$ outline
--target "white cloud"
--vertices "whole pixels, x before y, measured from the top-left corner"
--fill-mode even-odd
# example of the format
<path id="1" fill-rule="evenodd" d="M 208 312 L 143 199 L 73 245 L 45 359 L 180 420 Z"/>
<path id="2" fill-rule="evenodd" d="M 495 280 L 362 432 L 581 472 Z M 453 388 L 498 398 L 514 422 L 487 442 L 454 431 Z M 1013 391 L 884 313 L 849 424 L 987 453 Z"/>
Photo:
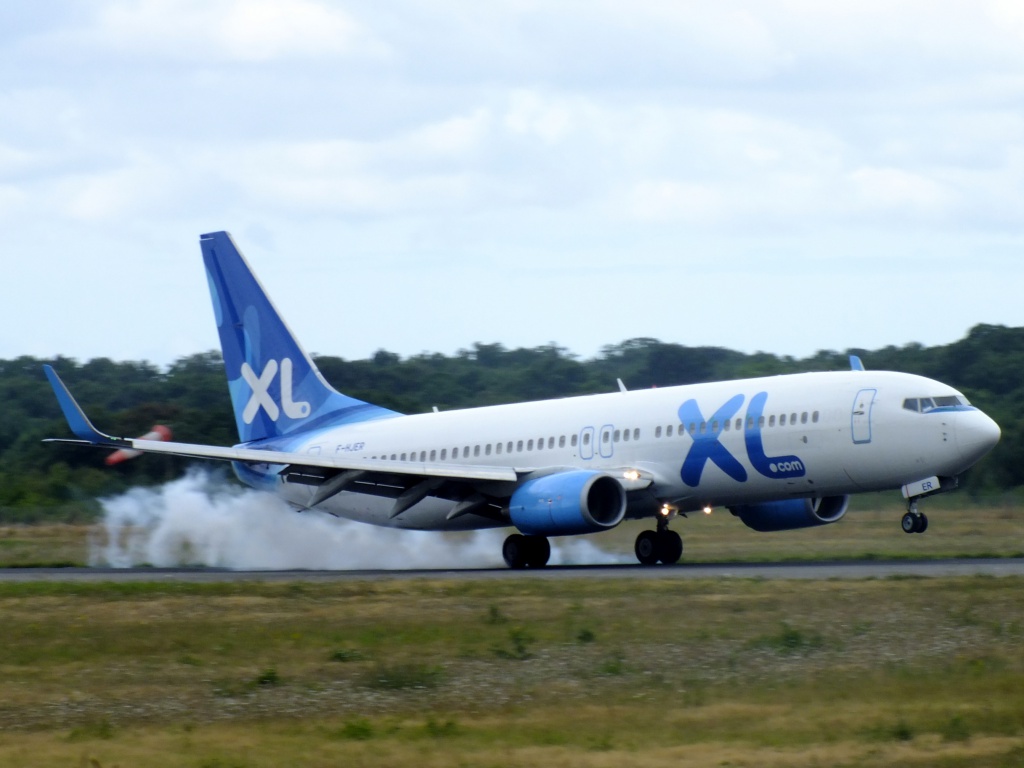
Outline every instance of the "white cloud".
<path id="1" fill-rule="evenodd" d="M 174 59 L 207 61 L 228 60 L 259 62 L 285 58 L 305 58 L 354 54 L 381 54 L 384 47 L 347 13 L 335 5 L 311 0 L 115 0 L 102 6 L 95 17 L 95 26 L 83 31 L 82 37 L 87 41 L 113 51 L 148 57 L 156 55 Z"/>
<path id="2" fill-rule="evenodd" d="M 61 253 L 102 265 L 143 237 L 146 249 L 187 259 L 194 233 L 225 227 L 273 258 L 335 253 L 371 254 L 367 280 L 389 259 L 403 267 L 431 262 L 423 273 L 382 275 L 409 316 L 428 318 L 447 310 L 446 270 L 472 271 L 506 310 L 458 308 L 441 328 L 418 322 L 359 342 L 409 353 L 425 348 L 449 350 L 482 338 L 524 343 L 555 339 L 572 347 L 614 342 L 616 334 L 663 335 L 657 316 L 639 311 L 593 321 L 520 310 L 521 298 L 561 280 L 574 285 L 588 275 L 588 301 L 605 306 L 626 304 L 611 275 L 624 258 L 641 262 L 660 282 L 699 280 L 714 256 L 726 264 L 756 265 L 768 257 L 792 270 L 784 279 L 812 282 L 827 259 L 885 252 L 886 271 L 920 255 L 981 268 L 1019 252 L 1024 214 L 1024 24 L 1019 2 L 817 0 L 656 0 L 547 3 L 529 0 L 348 3 L 331 0 L 105 0 L 89 5 L 66 1 L 61 12 L 24 5 L 29 20 L 0 33 L 0 213 L 6 228 L 5 248 L 24 269 L 10 301 L 30 300 L 34 286 L 48 286 Z M 179 271 L 161 273 L 155 257 L 134 277 L 118 272 L 126 291 L 144 293 L 155 283 L 191 286 Z M 132 346 L 119 328 L 98 329 L 91 315 L 81 345 L 107 355 Z M 204 306 L 181 321 L 179 350 L 209 331 Z M 950 298 L 963 316 L 959 328 L 1002 317 Z M 319 351 L 344 354 L 353 334 L 309 341 Z M 54 256 L 45 270 L 26 255 L 45 251 Z M 994 313 L 1004 302 L 986 299 L 983 310 Z M 45 338 L 62 340 L 70 329 L 62 326 Z M 24 336 L 46 332 L 43 317 Z M 60 297 L 74 311 L 79 292 Z M 560 305 L 553 287 L 547 306 Z M 362 317 L 379 311 L 367 302 Z"/>
<path id="3" fill-rule="evenodd" d="M 130 215 L 159 216 L 163 210 L 176 205 L 186 191 L 179 175 L 182 170 L 147 156 L 129 156 L 123 166 L 86 174 L 74 174 L 63 177 L 49 191 L 43 192 L 69 218 L 87 222 L 116 221 Z"/>
<path id="4" fill-rule="evenodd" d="M 572 104 L 566 99 L 551 98 L 535 91 L 516 89 L 509 94 L 507 107 L 503 116 L 504 127 L 514 135 L 527 135 L 536 137 L 546 144 L 554 144 L 564 139 L 573 132 L 590 109 L 581 103 Z"/>
<path id="5" fill-rule="evenodd" d="M 952 195 L 944 185 L 922 175 L 895 168 L 862 168 L 853 172 L 850 177 L 855 187 L 857 196 L 862 205 L 868 208 L 893 209 L 910 209 L 917 212 L 939 215 L 948 208 L 952 200 Z"/>

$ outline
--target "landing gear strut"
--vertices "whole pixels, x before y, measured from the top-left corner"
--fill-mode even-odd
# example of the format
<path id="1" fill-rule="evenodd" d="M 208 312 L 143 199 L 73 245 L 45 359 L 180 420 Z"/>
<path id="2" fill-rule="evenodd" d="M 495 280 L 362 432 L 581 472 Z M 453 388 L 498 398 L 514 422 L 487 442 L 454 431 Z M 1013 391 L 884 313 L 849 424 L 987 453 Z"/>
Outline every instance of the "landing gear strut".
<path id="1" fill-rule="evenodd" d="M 908 510 L 903 516 L 901 522 L 902 530 L 906 533 L 922 533 L 926 531 L 928 527 L 928 519 L 926 515 L 918 511 L 916 498 L 913 498 L 908 501 Z"/>
<path id="2" fill-rule="evenodd" d="M 547 538 L 543 536 L 530 536 L 516 533 L 507 537 L 503 545 L 503 557 L 507 565 L 512 569 L 535 568 L 542 568 L 546 566 L 550 557 L 550 544 Z"/>
<path id="3" fill-rule="evenodd" d="M 642 565 L 667 564 L 674 564 L 678 562 L 683 552 L 683 543 L 679 534 L 668 529 L 668 516 L 658 517 L 657 531 L 642 531 L 637 537 L 635 544 L 635 553 L 638 560 Z"/>

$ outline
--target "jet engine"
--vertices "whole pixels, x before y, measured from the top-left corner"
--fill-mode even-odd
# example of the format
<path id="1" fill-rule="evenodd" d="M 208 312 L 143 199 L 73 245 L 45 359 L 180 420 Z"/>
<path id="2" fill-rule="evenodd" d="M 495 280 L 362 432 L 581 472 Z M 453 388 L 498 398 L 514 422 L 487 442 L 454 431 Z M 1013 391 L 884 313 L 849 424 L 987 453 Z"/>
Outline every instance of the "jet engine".
<path id="1" fill-rule="evenodd" d="M 762 532 L 789 530 L 835 523 L 845 515 L 849 502 L 849 495 L 831 497 L 802 499 L 791 499 L 744 506 L 731 507 L 730 511 L 751 529 Z"/>
<path id="2" fill-rule="evenodd" d="M 626 509 L 626 495 L 623 486 L 611 476 L 590 470 L 574 470 L 547 475 L 526 481 L 513 494 L 510 500 L 509 511 L 512 522 L 523 534 L 549 536 L 581 534 L 613 528 L 623 520 Z"/>

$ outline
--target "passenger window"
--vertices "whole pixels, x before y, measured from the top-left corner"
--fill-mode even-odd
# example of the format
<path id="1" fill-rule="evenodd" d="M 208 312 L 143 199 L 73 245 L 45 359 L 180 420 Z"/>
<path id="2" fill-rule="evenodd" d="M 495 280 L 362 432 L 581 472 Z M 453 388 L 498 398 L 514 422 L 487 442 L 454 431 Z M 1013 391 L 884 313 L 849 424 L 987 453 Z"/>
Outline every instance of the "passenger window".
<path id="1" fill-rule="evenodd" d="M 459 448 L 455 447 L 452 452 L 452 456 L 453 460 L 458 458 L 459 454 Z"/>
<path id="2" fill-rule="evenodd" d="M 640 439 L 640 429 L 638 428 L 634 428 L 633 435 L 634 442 L 635 441 Z"/>
<path id="3" fill-rule="evenodd" d="M 796 425 L 797 421 L 797 415 L 798 414 L 794 413 L 790 415 L 790 424 L 792 425 Z"/>
<path id="4" fill-rule="evenodd" d="M 667 437 L 671 437 L 673 434 L 673 425 L 669 424 L 671 425 L 666 426 L 665 431 L 666 438 Z"/>
<path id="5" fill-rule="evenodd" d="M 391 461 L 395 461 L 396 459 L 396 454 L 392 454 L 390 458 Z"/>
<path id="6" fill-rule="evenodd" d="M 527 451 L 532 451 L 534 443 L 533 439 L 529 439 L 527 443 Z"/>
<path id="7" fill-rule="evenodd" d="M 564 448 L 565 446 L 566 440 L 564 435 L 560 435 L 562 436 L 559 436 L 558 445 L 559 448 Z"/>
<path id="8" fill-rule="evenodd" d="M 654 433 L 655 438 L 660 438 L 662 434 L 662 426 L 657 426 Z"/>
<path id="9" fill-rule="evenodd" d="M 508 441 L 506 448 L 506 452 L 510 454 L 513 452 L 513 441 Z"/>
<path id="10" fill-rule="evenodd" d="M 486 444 L 485 449 L 485 455 L 489 456 L 490 454 L 491 456 L 492 445 L 490 444 Z"/>
<path id="11" fill-rule="evenodd" d="M 406 453 L 402 453 L 401 456 L 401 461 L 406 461 L 407 459 L 407 455 Z"/>
<path id="12" fill-rule="evenodd" d="M 768 426 L 770 427 L 774 427 L 776 419 L 775 415 L 771 415 L 769 419 Z"/>
<path id="13" fill-rule="evenodd" d="M 420 462 L 426 462 L 426 458 L 427 454 L 425 450 L 420 452 Z"/>
<path id="14" fill-rule="evenodd" d="M 727 433 L 731 428 L 732 430 L 732 422 L 727 419 L 726 420 L 722 422 L 722 427 Z"/>
<path id="15" fill-rule="evenodd" d="M 701 434 L 706 434 L 707 424 L 706 422 L 702 422 L 701 421 L 699 430 Z"/>
<path id="16" fill-rule="evenodd" d="M 522 440 L 517 441 L 517 446 L 516 448 L 517 452 L 522 452 L 524 448 L 524 444 Z"/>
<path id="17" fill-rule="evenodd" d="M 808 420 L 808 413 L 804 411 L 801 415 L 801 424 L 807 424 Z"/>
<path id="18" fill-rule="evenodd" d="M 610 433 L 606 431 L 602 433 L 602 442 L 607 443 L 611 442 L 610 441 L 611 433 Z"/>
<path id="19" fill-rule="evenodd" d="M 814 423 L 818 423 L 819 419 L 819 412 L 815 410 L 812 414 L 812 422 Z"/>
<path id="20" fill-rule="evenodd" d="M 590 444 L 590 434 L 589 432 L 584 434 L 583 438 L 583 442 L 584 446 L 586 446 Z"/>
<path id="21" fill-rule="evenodd" d="M 617 443 L 620 439 L 620 430 L 614 430 L 614 432 L 613 441 Z"/>
<path id="22" fill-rule="evenodd" d="M 503 448 L 503 444 L 501 443 L 497 443 L 496 446 L 496 454 L 501 456 Z"/>
<path id="23" fill-rule="evenodd" d="M 630 431 L 631 430 L 627 429 L 623 431 L 622 436 L 623 441 L 629 441 L 630 439 Z"/>
<path id="24" fill-rule="evenodd" d="M 578 442 L 578 437 L 575 433 L 571 437 L 571 447 L 576 447 Z"/>
<path id="25" fill-rule="evenodd" d="M 758 422 L 758 427 L 763 429 L 765 426 L 765 418 L 763 415 L 759 417 Z"/>
<path id="26" fill-rule="evenodd" d="M 430 461 L 433 462 L 437 459 L 436 458 L 437 453 L 436 449 L 434 449 L 430 451 Z"/>
<path id="27" fill-rule="evenodd" d="M 479 457 L 480 455 L 480 446 L 475 444 L 473 453 L 474 457 Z"/>
<path id="28" fill-rule="evenodd" d="M 691 435 L 696 433 L 696 423 L 692 421 L 689 425 L 689 432 Z"/>
<path id="29" fill-rule="evenodd" d="M 447 449 L 442 449 L 441 452 L 440 457 L 443 462 L 447 459 Z"/>

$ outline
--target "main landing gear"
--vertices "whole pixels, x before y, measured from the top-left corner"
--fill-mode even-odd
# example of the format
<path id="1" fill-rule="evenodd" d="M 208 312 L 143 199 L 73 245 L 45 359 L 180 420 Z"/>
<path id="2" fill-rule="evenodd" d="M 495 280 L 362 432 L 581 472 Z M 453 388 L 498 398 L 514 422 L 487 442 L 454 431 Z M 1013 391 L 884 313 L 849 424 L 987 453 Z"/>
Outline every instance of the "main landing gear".
<path id="1" fill-rule="evenodd" d="M 928 527 L 928 519 L 926 515 L 918 511 L 917 502 L 917 498 L 913 498 L 908 501 L 908 510 L 903 516 L 901 522 L 902 530 L 906 533 L 922 533 L 926 531 Z"/>
<path id="2" fill-rule="evenodd" d="M 504 542 L 502 552 L 504 560 L 509 567 L 514 569 L 533 568 L 542 568 L 546 566 L 550 557 L 550 544 L 547 538 L 543 536 L 525 535 L 517 533 L 507 537 Z"/>
<path id="3" fill-rule="evenodd" d="M 638 561 L 644 565 L 654 565 L 660 563 L 668 565 L 677 563 L 682 556 L 683 548 L 683 542 L 679 534 L 668 529 L 669 516 L 659 516 L 656 531 L 642 531 L 637 537 L 634 550 Z"/>

